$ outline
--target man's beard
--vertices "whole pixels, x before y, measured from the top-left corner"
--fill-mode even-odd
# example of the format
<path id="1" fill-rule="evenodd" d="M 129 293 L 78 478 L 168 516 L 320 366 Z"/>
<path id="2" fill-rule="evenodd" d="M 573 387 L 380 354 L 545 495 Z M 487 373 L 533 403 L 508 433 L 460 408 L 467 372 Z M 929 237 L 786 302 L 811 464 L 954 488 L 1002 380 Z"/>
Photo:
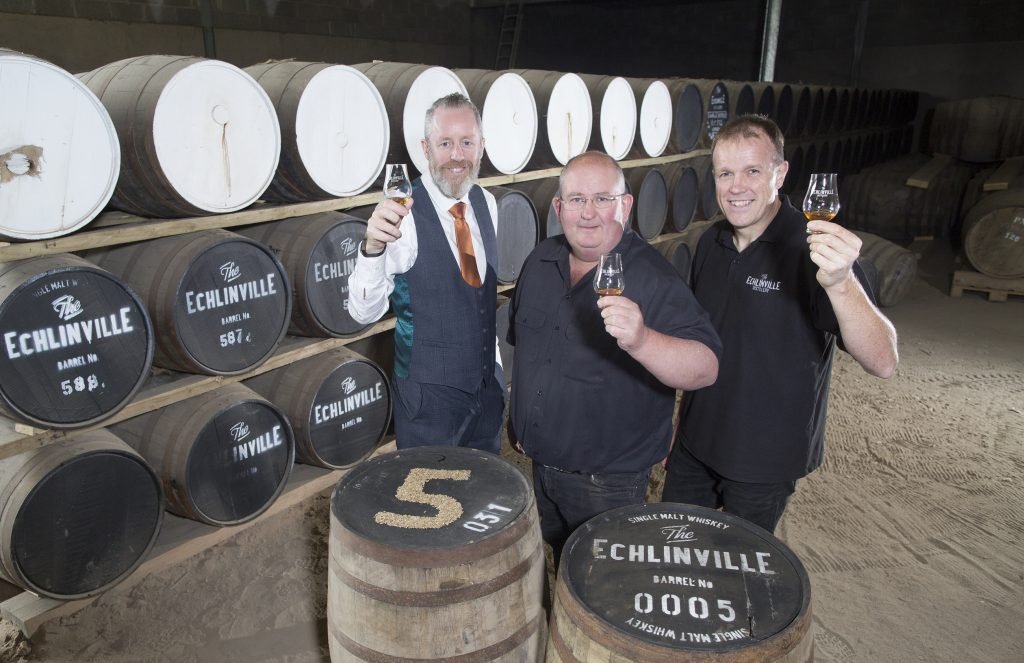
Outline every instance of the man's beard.
<path id="1" fill-rule="evenodd" d="M 450 198 L 457 199 L 464 197 L 478 178 L 480 166 L 479 160 L 474 164 L 469 161 L 449 161 L 444 164 L 438 164 L 429 160 L 429 168 L 432 179 L 442 193 Z M 447 168 L 452 166 L 467 168 L 467 173 L 457 182 L 449 181 Z"/>

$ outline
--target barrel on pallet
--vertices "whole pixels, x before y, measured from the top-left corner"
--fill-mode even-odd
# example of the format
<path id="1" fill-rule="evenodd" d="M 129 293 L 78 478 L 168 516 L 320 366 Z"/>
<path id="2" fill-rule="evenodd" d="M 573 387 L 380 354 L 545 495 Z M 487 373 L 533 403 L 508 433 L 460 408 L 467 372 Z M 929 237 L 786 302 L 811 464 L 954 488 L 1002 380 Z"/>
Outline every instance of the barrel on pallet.
<path id="1" fill-rule="evenodd" d="M 293 428 L 296 460 L 307 464 L 333 469 L 346 468 L 366 458 L 378 445 L 386 432 L 391 416 L 391 391 L 387 376 L 376 363 L 346 348 L 339 348 L 328 352 L 295 362 L 245 381 L 245 385 L 279 407 L 288 418 Z"/>
<path id="2" fill-rule="evenodd" d="M 519 75 L 512 72 L 475 69 L 454 69 L 455 73 L 466 87 L 471 99 L 481 112 L 482 131 L 485 142 L 485 154 L 481 166 L 482 170 L 510 174 L 518 173 L 525 168 L 533 154 L 538 136 L 538 115 L 536 101 L 528 83 Z"/>
<path id="3" fill-rule="evenodd" d="M 530 169 L 554 167 L 566 164 L 570 158 L 585 151 L 590 143 L 593 130 L 593 109 L 587 85 L 577 74 L 540 70 L 514 69 L 530 86 L 537 104 L 538 114 L 538 134 L 536 148 L 529 164 Z"/>
<path id="4" fill-rule="evenodd" d="M 520 471 L 499 456 L 471 449 L 446 447 L 421 447 L 376 457 L 352 469 L 338 484 L 331 499 L 327 620 L 332 661 L 437 661 L 441 660 L 506 661 L 538 661 L 545 641 L 545 615 L 541 604 L 545 569 L 538 517 L 531 487 Z"/>
<path id="5" fill-rule="evenodd" d="M 17 239 L 39 240 L 68 234 L 84 226 L 100 213 L 113 194 L 120 167 L 120 153 L 117 135 L 107 110 L 92 92 L 70 73 L 42 59 L 0 48 L 0 99 L 4 100 L 0 123 L 0 236 Z"/>
<path id="6" fill-rule="evenodd" d="M 455 73 L 445 67 L 395 62 L 372 62 L 353 65 L 353 67 L 366 75 L 377 88 L 387 107 L 391 137 L 387 163 L 411 162 L 419 173 L 428 173 L 428 164 L 421 145 L 424 135 L 425 113 L 436 100 L 453 93 L 467 94 L 467 90 Z"/>
<path id="7" fill-rule="evenodd" d="M 996 191 L 983 198 L 968 211 L 963 223 L 964 252 L 971 265 L 984 274 L 997 278 L 1024 278 L 1024 243 L 1020 240 L 1024 232 L 1024 189 L 1012 188 L 1001 191 Z"/>
<path id="8" fill-rule="evenodd" d="M 113 415 L 129 402 L 149 375 L 154 353 L 153 327 L 140 296 L 112 274 L 72 254 L 57 254 L 0 264 L 0 335 L 3 339 L 3 350 L 0 354 L 0 412 L 35 425 L 53 428 L 73 428 L 96 424 Z"/>
<path id="9" fill-rule="evenodd" d="M 285 268 L 269 249 L 251 239 L 223 230 L 209 230 L 87 252 L 88 258 L 122 278 L 138 291 L 150 314 L 157 334 L 154 364 L 180 371 L 217 375 L 233 375 L 246 372 L 266 361 L 277 347 L 288 328 L 291 308 L 291 292 Z"/>
<path id="10" fill-rule="evenodd" d="M 94 595 L 109 589 L 128 576 L 142 562 L 157 537 L 163 517 L 164 501 L 159 478 L 145 461 L 125 443 L 104 429 L 75 433 L 34 450 L 0 460 L 0 577 L 37 594 L 65 601 Z"/>
<path id="11" fill-rule="evenodd" d="M 523 263 L 538 241 L 538 221 L 536 207 L 528 195 L 516 189 L 501 187 L 489 187 L 488 189 L 496 198 L 498 213 L 498 221 L 496 241 L 497 253 L 496 275 L 499 282 L 505 284 L 514 283 L 520 275 Z"/>
<path id="12" fill-rule="evenodd" d="M 286 60 L 267 62 L 244 68 L 266 92 L 274 105 L 281 128 L 281 153 L 278 168 L 264 196 L 268 200 L 292 202 L 356 195 L 372 185 L 382 171 L 389 148 L 390 134 L 387 110 L 378 90 L 364 74 L 349 66 Z"/>
<path id="13" fill-rule="evenodd" d="M 122 150 L 121 172 L 110 204 L 123 210 L 144 216 L 172 217 L 236 211 L 255 202 L 268 187 L 276 171 L 281 147 L 280 128 L 275 110 L 267 94 L 248 74 L 227 62 L 188 56 L 146 55 L 114 62 L 78 76 L 104 103 L 117 130 Z"/>
<path id="14" fill-rule="evenodd" d="M 813 661 L 810 582 L 802 564 L 787 546 L 764 530 L 734 516 L 706 508 L 675 503 L 653 503 L 618 508 L 589 520 L 572 534 L 563 552 L 555 590 L 546 660 L 550 663 L 577 661 L 635 661 L 639 663 L 673 663 L 714 660 L 726 662 L 768 661 L 788 663 Z"/>
<path id="15" fill-rule="evenodd" d="M 366 224 L 363 220 L 344 213 L 328 211 L 316 214 L 251 226 L 238 230 L 239 234 L 252 239 L 270 249 L 285 267 L 291 287 L 293 302 L 289 334 L 316 337 L 339 337 L 353 335 L 365 329 L 368 325 L 356 322 L 347 311 L 348 279 L 355 265 L 358 247 L 366 232 Z"/>
<path id="16" fill-rule="evenodd" d="M 230 383 L 212 392 L 180 401 L 155 411 L 114 424 L 110 429 L 132 447 L 155 469 L 162 479 L 168 510 L 182 516 L 215 526 L 233 525 L 252 520 L 268 508 L 283 490 L 292 469 L 295 453 L 294 437 L 287 416 L 276 406 L 241 384 Z"/>

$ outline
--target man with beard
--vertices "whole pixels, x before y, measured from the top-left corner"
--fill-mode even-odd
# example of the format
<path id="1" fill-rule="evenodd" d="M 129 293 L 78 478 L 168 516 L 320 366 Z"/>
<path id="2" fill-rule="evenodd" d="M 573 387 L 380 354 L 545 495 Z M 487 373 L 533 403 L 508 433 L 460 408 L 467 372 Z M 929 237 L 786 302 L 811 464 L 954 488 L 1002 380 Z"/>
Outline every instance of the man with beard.
<path id="1" fill-rule="evenodd" d="M 427 445 L 465 446 L 498 453 L 504 402 L 504 382 L 498 358 L 495 330 L 497 205 L 494 196 L 475 184 L 484 148 L 479 110 L 462 94 L 452 94 L 437 100 L 426 113 L 422 148 L 429 164 L 429 175 L 416 179 L 410 206 L 386 199 L 379 203 L 369 219 L 356 266 L 349 279 L 348 311 L 356 321 L 366 324 L 383 317 L 389 301 L 396 316 L 393 382 L 394 399 L 393 412 L 397 445 L 402 449 Z"/>

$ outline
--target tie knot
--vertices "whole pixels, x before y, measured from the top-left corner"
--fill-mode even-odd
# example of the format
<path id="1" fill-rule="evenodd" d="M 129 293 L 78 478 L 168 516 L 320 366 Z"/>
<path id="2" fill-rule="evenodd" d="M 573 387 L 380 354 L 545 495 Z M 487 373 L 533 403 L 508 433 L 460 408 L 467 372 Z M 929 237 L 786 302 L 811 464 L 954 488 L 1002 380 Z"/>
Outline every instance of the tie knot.
<path id="1" fill-rule="evenodd" d="M 465 220 L 465 208 L 466 206 L 464 202 L 457 202 L 449 210 L 455 219 L 460 220 Z"/>

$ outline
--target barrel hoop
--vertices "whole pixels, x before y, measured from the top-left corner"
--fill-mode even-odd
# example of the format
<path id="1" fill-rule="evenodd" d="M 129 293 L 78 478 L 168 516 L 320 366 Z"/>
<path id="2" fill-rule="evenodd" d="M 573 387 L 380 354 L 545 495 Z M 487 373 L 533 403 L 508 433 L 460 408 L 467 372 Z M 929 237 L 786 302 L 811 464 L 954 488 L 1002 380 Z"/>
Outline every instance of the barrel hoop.
<path id="1" fill-rule="evenodd" d="M 336 576 L 345 584 L 359 593 L 384 603 L 406 607 L 438 607 L 460 603 L 485 597 L 525 577 L 530 569 L 543 562 L 539 547 L 531 555 L 503 573 L 483 582 L 461 587 L 427 592 L 403 591 L 389 589 L 370 584 L 352 575 L 340 568 L 335 569 Z"/>
<path id="2" fill-rule="evenodd" d="M 565 619 L 564 611 L 560 610 L 555 611 L 552 626 L 549 630 L 549 646 L 554 646 L 555 651 L 560 661 L 567 663 L 580 663 L 580 661 L 569 649 L 562 635 L 562 631 L 559 627 L 559 623 Z"/>
<path id="3" fill-rule="evenodd" d="M 483 649 L 461 655 L 430 659 L 436 663 L 488 663 L 512 651 L 537 633 L 544 617 L 544 612 L 540 611 L 531 621 L 504 640 Z M 345 650 L 360 659 L 369 663 L 422 663 L 427 659 L 401 657 L 388 655 L 368 648 L 355 642 L 342 633 L 336 631 L 331 634 Z"/>
<path id="4" fill-rule="evenodd" d="M 507 527 L 487 538 L 465 546 L 460 549 L 400 548 L 372 541 L 354 532 L 338 521 L 339 526 L 336 539 L 346 548 L 366 557 L 394 566 L 406 567 L 431 568 L 443 567 L 474 562 L 480 559 L 500 552 L 524 537 L 528 530 L 536 525 L 536 517 L 531 515 L 534 503 L 532 499 L 526 505 L 522 514 Z"/>

